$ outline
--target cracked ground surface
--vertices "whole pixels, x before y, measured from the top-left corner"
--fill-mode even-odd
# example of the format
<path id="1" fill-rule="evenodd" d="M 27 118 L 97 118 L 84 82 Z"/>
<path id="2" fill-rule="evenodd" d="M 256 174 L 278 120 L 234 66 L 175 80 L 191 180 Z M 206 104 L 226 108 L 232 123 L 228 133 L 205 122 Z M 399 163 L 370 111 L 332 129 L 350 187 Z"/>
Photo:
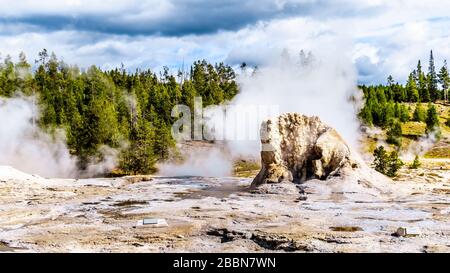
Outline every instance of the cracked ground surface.
<path id="1" fill-rule="evenodd" d="M 79 180 L 67 179 L 45 179 L 33 176 L 9 177 L 0 181 L 0 251 L 29 252 L 273 252 L 450 252 L 450 183 L 448 179 L 448 170 L 435 170 L 438 179 L 433 179 L 413 181 L 407 173 L 394 182 L 394 190 L 389 194 L 376 194 L 362 181 L 358 181 L 356 186 L 333 180 L 322 181 L 310 180 L 298 187 L 293 184 L 282 184 L 274 191 L 251 192 L 248 187 L 252 179 L 240 178 L 172 177 L 92 179 Z M 164 218 L 169 224 L 165 227 L 142 226 L 137 223 L 145 218 Z M 399 226 L 419 230 L 418 235 L 407 237 L 396 237 L 391 235 Z"/>

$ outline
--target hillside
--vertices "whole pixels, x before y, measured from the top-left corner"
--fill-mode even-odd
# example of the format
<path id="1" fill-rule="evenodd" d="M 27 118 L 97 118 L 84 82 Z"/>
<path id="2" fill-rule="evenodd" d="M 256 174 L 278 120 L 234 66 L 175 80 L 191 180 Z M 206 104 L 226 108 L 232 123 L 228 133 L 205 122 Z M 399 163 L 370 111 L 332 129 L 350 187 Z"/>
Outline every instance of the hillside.
<path id="1" fill-rule="evenodd" d="M 420 156 L 431 158 L 450 158 L 450 128 L 446 123 L 450 116 L 450 104 L 445 104 L 440 102 L 432 104 L 436 107 L 439 119 L 439 124 L 441 135 L 438 140 L 426 138 L 426 123 L 410 120 L 401 124 L 402 134 L 402 143 L 400 149 L 404 156 L 406 156 L 408 151 L 410 151 L 412 147 L 421 147 L 425 150 L 419 153 Z M 386 144 L 387 134 L 387 130 L 379 127 L 372 127 L 365 130 L 365 134 L 363 135 L 362 150 L 366 153 L 371 153 L 376 148 L 377 144 L 383 144 L 393 149 L 397 147 L 393 144 Z M 408 108 L 409 114 L 411 119 L 416 106 L 416 103 L 401 103 Z M 426 108 L 428 104 L 426 103 L 421 103 L 422 107 Z"/>

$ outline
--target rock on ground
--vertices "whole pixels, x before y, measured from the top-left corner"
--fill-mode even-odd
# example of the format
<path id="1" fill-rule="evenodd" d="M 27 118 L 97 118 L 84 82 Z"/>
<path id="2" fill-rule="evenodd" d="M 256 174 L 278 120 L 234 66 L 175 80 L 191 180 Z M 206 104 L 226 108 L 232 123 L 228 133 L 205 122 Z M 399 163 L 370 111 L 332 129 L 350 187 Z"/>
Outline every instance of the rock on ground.
<path id="1" fill-rule="evenodd" d="M 257 186 L 268 183 L 278 183 L 283 181 L 302 182 L 314 178 L 324 180 L 332 176 L 337 176 L 356 168 L 364 167 L 364 163 L 360 160 L 345 142 L 336 130 L 325 124 L 317 117 L 310 117 L 296 113 L 286 113 L 274 118 L 270 119 L 263 123 L 261 127 L 261 141 L 262 145 L 261 158 L 262 167 L 259 173 L 253 181 L 252 185 Z"/>
<path id="2" fill-rule="evenodd" d="M 336 177 L 325 180 L 311 179 L 300 185 L 289 182 L 263 185 L 257 188 L 258 194 L 249 192 L 248 186 L 252 180 L 239 178 L 171 177 L 155 177 L 151 180 L 139 180 L 134 183 L 128 182 L 129 178 L 85 179 L 41 179 L 36 181 L 16 179 L 0 180 L 0 251 L 31 252 L 292 252 L 448 252 L 450 236 L 450 206 L 447 193 L 450 186 L 447 181 L 415 182 L 410 179 L 394 182 L 411 190 L 411 195 L 380 198 L 355 186 L 367 187 L 364 183 L 341 181 Z M 411 237 L 397 237 L 392 235 L 399 227 L 420 229 L 420 235 Z M 149 218 L 166 219 L 167 226 L 136 225 L 140 221 Z M 438 175 L 444 175 L 447 170 L 435 170 Z"/>

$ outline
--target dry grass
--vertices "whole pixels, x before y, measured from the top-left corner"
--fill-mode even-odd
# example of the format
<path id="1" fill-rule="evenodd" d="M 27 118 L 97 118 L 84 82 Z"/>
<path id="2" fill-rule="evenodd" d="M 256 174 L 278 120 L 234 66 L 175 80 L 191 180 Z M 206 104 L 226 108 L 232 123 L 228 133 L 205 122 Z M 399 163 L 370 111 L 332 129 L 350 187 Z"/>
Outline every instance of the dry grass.
<path id="1" fill-rule="evenodd" d="M 377 139 L 371 138 L 364 138 L 362 147 L 364 147 L 364 152 L 371 154 L 372 154 L 377 147 L 378 146 L 378 142 Z"/>
<path id="2" fill-rule="evenodd" d="M 440 147 L 434 148 L 427 152 L 425 155 L 426 158 L 450 158 L 450 146 L 448 147 Z"/>
<path id="3" fill-rule="evenodd" d="M 450 105 L 439 102 L 438 101 L 435 105 L 439 117 L 441 132 L 441 139 L 423 156 L 427 158 L 450 158 L 450 127 L 446 126 L 445 123 L 450 116 Z M 415 145 L 419 145 L 418 138 L 425 135 L 426 131 L 426 124 L 422 122 L 409 121 L 401 125 L 403 134 L 402 143 L 402 149 L 406 149 Z M 384 133 L 371 136 L 366 136 L 363 141 L 364 152 L 371 154 L 380 141 L 385 141 L 385 131 L 382 132 Z M 411 117 L 416 105 L 415 103 L 405 103 L 409 108 Z M 428 107 L 428 103 L 421 103 L 425 111 Z M 389 144 L 388 150 L 393 147 Z"/>
<path id="4" fill-rule="evenodd" d="M 422 122 L 420 122 L 411 121 L 403 124 L 402 125 L 402 132 L 404 136 L 421 136 L 426 133 L 425 132 L 426 128 L 426 124 Z"/>
<path id="5" fill-rule="evenodd" d="M 234 163 L 234 176 L 241 177 L 254 177 L 259 171 L 261 167 L 261 166 L 258 162 L 251 160 L 239 160 Z"/>

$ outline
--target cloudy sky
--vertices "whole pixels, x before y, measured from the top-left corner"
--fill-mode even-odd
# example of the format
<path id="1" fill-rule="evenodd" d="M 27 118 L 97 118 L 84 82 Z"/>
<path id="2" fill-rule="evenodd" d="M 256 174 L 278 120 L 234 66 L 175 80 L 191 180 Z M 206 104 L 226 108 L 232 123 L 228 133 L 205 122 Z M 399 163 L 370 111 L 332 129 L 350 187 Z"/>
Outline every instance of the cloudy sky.
<path id="1" fill-rule="evenodd" d="M 127 69 L 133 70 L 137 67 L 159 69 L 165 65 L 174 68 L 180 67 L 183 62 L 188 64 L 195 60 L 204 58 L 211 62 L 223 61 L 234 66 L 244 61 L 250 64 L 261 65 L 285 48 L 292 52 L 302 49 L 315 51 L 324 50 L 338 54 L 347 54 L 357 67 L 360 82 L 369 83 L 384 82 L 387 75 L 392 74 L 395 79 L 402 82 L 419 58 L 426 64 L 430 48 L 434 51 L 437 68 L 441 66 L 444 59 L 450 59 L 450 1 L 434 0 L 328 0 L 149 0 L 145 1 L 135 0 L 39 0 L 0 0 L 0 52 L 2 57 L 8 54 L 14 57 L 24 50 L 31 62 L 43 47 L 54 52 L 65 61 L 83 67 L 95 64 L 103 68 L 117 67 L 123 63 Z"/>

